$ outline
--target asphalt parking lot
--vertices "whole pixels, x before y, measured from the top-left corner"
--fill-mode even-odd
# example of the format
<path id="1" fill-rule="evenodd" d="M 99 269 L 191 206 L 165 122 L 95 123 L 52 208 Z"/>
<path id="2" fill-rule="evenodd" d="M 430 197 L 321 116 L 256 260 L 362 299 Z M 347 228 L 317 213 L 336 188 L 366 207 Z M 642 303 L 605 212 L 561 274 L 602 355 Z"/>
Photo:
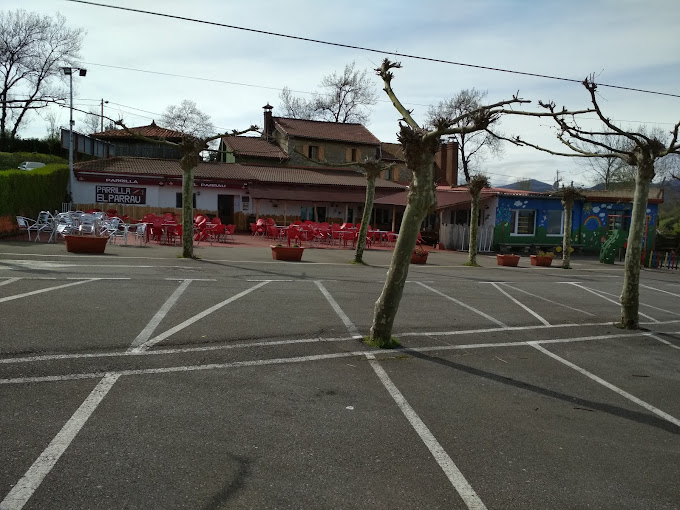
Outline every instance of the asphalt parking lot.
<path id="1" fill-rule="evenodd" d="M 110 246 L 102 257 L 66 254 L 63 245 L 0 241 L 0 509 L 240 508 L 673 509 L 680 508 L 680 275 L 676 272 L 643 270 L 641 278 L 641 331 L 616 329 L 623 268 L 577 258 L 572 270 L 532 267 L 524 257 L 519 268 L 498 267 L 492 257 L 480 257 L 481 268 L 462 267 L 465 254 L 433 251 L 426 266 L 412 266 L 393 332 L 404 348 L 391 351 L 374 350 L 359 342 L 371 326 L 373 304 L 382 290 L 390 252 L 367 251 L 367 266 L 350 265 L 351 251 L 306 249 L 302 264 L 273 261 L 267 248 L 197 247 L 201 260 L 177 259 L 178 249 L 161 246 L 134 247 Z"/>

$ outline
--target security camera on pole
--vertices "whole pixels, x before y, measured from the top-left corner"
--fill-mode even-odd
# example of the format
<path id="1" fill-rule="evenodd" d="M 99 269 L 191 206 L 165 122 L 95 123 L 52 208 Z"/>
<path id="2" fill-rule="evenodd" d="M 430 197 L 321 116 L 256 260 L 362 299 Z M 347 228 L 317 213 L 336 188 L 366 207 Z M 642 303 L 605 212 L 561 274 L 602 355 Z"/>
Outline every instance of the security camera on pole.
<path id="1" fill-rule="evenodd" d="M 70 111 L 69 134 L 69 177 L 68 181 L 67 192 L 69 199 L 69 208 L 73 201 L 73 197 L 74 185 L 73 187 L 74 177 L 73 165 L 74 157 L 74 147 L 73 128 L 74 124 L 73 115 L 73 72 L 78 70 L 79 76 L 84 77 L 86 75 L 87 70 L 83 68 L 63 67 L 62 69 L 65 75 L 69 75 L 70 85 L 70 101 L 69 105 Z"/>

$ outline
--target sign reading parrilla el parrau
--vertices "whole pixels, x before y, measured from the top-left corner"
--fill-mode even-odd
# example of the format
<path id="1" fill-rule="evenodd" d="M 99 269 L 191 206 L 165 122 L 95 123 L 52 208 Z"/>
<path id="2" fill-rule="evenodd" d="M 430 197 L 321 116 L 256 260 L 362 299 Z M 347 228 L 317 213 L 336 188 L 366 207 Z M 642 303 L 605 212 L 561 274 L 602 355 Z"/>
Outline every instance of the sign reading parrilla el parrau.
<path id="1" fill-rule="evenodd" d="M 96 203 L 114 203 L 140 205 L 146 204 L 146 188 L 119 186 L 96 186 Z"/>

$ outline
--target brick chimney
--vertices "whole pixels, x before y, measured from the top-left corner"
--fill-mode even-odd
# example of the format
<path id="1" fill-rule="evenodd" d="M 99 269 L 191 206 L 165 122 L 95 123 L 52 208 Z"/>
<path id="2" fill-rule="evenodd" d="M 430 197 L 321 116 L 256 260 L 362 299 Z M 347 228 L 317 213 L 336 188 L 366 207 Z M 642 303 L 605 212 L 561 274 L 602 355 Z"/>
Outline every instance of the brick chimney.
<path id="1" fill-rule="evenodd" d="M 455 187 L 459 184 L 457 183 L 458 171 L 458 143 L 454 141 L 443 142 L 435 155 L 435 163 L 439 169 L 438 175 L 436 177 L 439 184 Z"/>
<path id="2" fill-rule="evenodd" d="M 272 112 L 273 107 L 268 103 L 263 107 L 264 111 L 264 115 L 263 136 L 266 140 L 270 140 L 273 136 L 274 127 L 274 123 L 273 119 Z"/>

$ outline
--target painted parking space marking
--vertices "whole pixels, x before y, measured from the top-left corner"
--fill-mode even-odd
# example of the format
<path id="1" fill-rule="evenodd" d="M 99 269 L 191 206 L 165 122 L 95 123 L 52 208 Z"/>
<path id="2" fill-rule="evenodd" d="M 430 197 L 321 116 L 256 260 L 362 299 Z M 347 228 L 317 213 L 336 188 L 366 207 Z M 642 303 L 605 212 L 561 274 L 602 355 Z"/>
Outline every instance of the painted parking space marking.
<path id="1" fill-rule="evenodd" d="M 10 284 L 20 280 L 22 278 L 18 277 L 14 277 L 12 278 L 8 278 L 3 281 L 0 282 L 0 286 L 2 286 Z"/>
<path id="2" fill-rule="evenodd" d="M 640 301 L 639 306 L 644 306 L 650 308 L 673 315 L 678 316 L 680 316 L 680 313 L 661 308 L 657 306 L 651 305 L 641 302 Z M 601 294 L 611 296 L 615 298 L 619 296 L 615 294 L 600 290 L 598 290 L 594 292 L 597 292 Z"/>
<path id="3" fill-rule="evenodd" d="M 357 328 L 354 324 L 344 312 L 338 303 L 334 299 L 323 285 L 320 280 L 315 280 L 314 282 L 341 320 L 346 327 L 352 337 L 357 339 L 363 337 L 359 333 Z"/>
<path id="4" fill-rule="evenodd" d="M 151 320 L 133 341 L 129 349 L 133 351 L 135 350 L 147 342 L 155 330 L 179 299 L 182 294 L 188 287 L 192 281 L 191 278 L 183 281 L 180 285 L 156 313 Z"/>
<path id="5" fill-rule="evenodd" d="M 572 285 L 582 289 L 605 300 L 618 306 L 620 306 L 620 302 L 618 302 L 603 295 L 599 291 L 586 287 L 580 283 L 572 282 L 558 282 L 560 283 L 564 283 Z M 650 316 L 638 311 L 638 314 L 656 323 L 660 321 Z"/>
<path id="6" fill-rule="evenodd" d="M 14 486 L 0 503 L 0 510 L 21 510 L 63 454 L 120 376 L 115 374 L 105 374 L 105 375 L 49 444 L 24 475 Z"/>
<path id="7" fill-rule="evenodd" d="M 551 352 L 535 342 L 529 341 L 528 344 L 552 358 L 584 375 L 594 381 L 604 386 L 627 399 L 655 414 L 665 420 L 679 427 L 680 427 L 680 420 L 646 402 L 623 390 L 588 371 Z"/>
<path id="8" fill-rule="evenodd" d="M 673 348 L 678 349 L 680 349 L 680 346 L 674 344 L 656 335 L 651 334 L 650 337 Z"/>
<path id="9" fill-rule="evenodd" d="M 70 283 L 47 288 L 29 292 L 6 297 L 0 299 L 0 303 L 22 298 L 43 293 L 61 289 L 100 280 L 100 278 L 89 278 L 87 279 L 81 280 Z"/>
<path id="10" fill-rule="evenodd" d="M 498 284 L 491 282 L 491 285 L 508 298 L 513 302 L 525 310 L 545 325 L 549 327 L 550 323 L 537 313 L 528 307 L 512 296 L 499 286 Z"/>
<path id="11" fill-rule="evenodd" d="M 273 364 L 295 363 L 313 361 L 339 357 L 360 357 L 366 354 L 365 350 L 346 351 L 324 355 L 317 355 L 297 356 L 286 358 L 264 359 L 252 361 L 240 361 L 217 364 L 172 366 L 168 367 L 114 371 L 81 373 L 74 373 L 61 375 L 26 377 L 0 379 L 0 385 L 4 385 L 101 378 L 107 373 L 123 375 L 140 375 L 203 370 L 216 370 L 249 366 L 261 366 Z M 449 344 L 419 347 L 408 347 L 372 352 L 376 355 L 392 356 L 396 353 L 423 352 L 480 349 L 503 347 L 527 347 L 528 341 L 510 341 L 506 342 L 497 342 L 477 343 L 453 345 Z M 652 337 L 654 333 L 637 331 L 630 333 L 610 334 L 579 337 L 537 340 L 531 342 L 538 344 L 553 344 L 570 343 L 640 337 Z M 122 352 L 111 354 L 117 356 L 146 356 L 173 353 L 199 352 L 207 350 L 219 350 L 219 346 L 206 347 L 170 349 L 164 351 Z M 71 355 L 71 357 L 97 357 L 93 354 L 88 355 Z M 278 341 L 275 345 L 297 342 L 293 341 Z M 267 346 L 269 343 L 264 342 L 255 346 Z M 338 340 L 354 340 L 348 337 Z M 303 341 L 316 341 L 310 338 Z M 250 345 L 243 343 L 243 347 Z"/>
<path id="12" fill-rule="evenodd" d="M 479 310 L 439 291 L 421 282 L 415 282 L 418 284 L 434 293 L 470 310 L 498 325 L 504 328 L 508 326 L 502 322 Z"/>
<path id="13" fill-rule="evenodd" d="M 457 466 L 393 382 L 372 353 L 366 353 L 366 357 L 377 376 L 406 418 L 428 449 L 466 505 L 471 510 L 487 510 L 485 505 Z"/>
<path id="14" fill-rule="evenodd" d="M 191 325 L 229 304 L 254 291 L 270 282 L 265 281 L 260 283 L 225 300 L 197 314 L 174 327 L 157 336 L 147 340 L 147 341 L 133 348 L 132 350 L 141 351 L 146 350 Z"/>
<path id="15" fill-rule="evenodd" d="M 533 297 L 550 303 L 559 306 L 581 313 L 591 316 L 594 316 L 594 314 L 553 300 L 534 294 L 522 289 L 513 286 L 506 282 L 495 282 L 504 285 L 514 290 L 528 295 Z"/>
<path id="16" fill-rule="evenodd" d="M 671 295 L 676 297 L 680 297 L 680 294 L 673 293 L 665 290 L 641 284 L 640 285 L 641 287 L 659 292 Z"/>

